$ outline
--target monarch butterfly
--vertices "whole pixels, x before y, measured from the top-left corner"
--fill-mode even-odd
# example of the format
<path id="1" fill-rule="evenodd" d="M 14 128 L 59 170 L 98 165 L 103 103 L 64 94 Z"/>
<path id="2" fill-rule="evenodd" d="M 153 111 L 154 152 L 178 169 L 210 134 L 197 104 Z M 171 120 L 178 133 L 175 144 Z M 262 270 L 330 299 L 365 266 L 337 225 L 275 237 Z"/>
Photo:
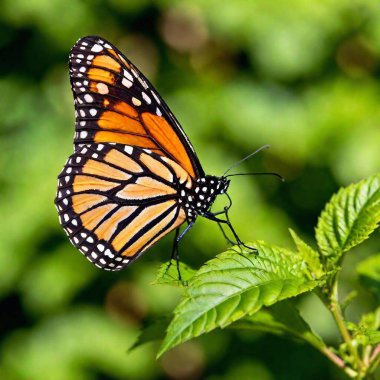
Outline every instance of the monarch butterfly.
<path id="1" fill-rule="evenodd" d="M 178 242 L 195 222 L 199 215 L 218 223 L 225 237 L 222 225 L 227 225 L 239 245 L 243 245 L 228 219 L 228 210 L 232 203 L 219 213 L 211 213 L 211 206 L 219 194 L 226 194 L 230 181 L 226 175 L 219 177 L 206 175 L 192 145 L 173 114 L 147 79 L 118 49 L 102 38 L 95 36 L 80 38 L 72 49 L 69 59 L 70 78 L 76 113 L 74 144 L 74 153 L 70 156 L 58 178 L 58 188 L 55 202 L 61 224 L 73 245 L 93 263 L 104 270 L 117 271 L 131 264 L 145 251 L 170 231 L 176 230 L 172 256 L 178 257 Z M 180 235 L 179 228 L 185 221 L 188 225 Z"/>

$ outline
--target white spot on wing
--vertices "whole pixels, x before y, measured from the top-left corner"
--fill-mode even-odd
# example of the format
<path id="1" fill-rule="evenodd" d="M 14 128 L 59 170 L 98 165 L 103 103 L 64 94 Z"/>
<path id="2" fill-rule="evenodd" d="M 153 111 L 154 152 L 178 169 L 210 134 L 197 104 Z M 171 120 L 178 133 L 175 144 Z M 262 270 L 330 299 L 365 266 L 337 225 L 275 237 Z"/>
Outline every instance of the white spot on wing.
<path id="1" fill-rule="evenodd" d="M 139 76 L 138 79 L 141 84 L 144 88 L 145 89 L 149 88 L 148 87 L 147 83 Z"/>
<path id="2" fill-rule="evenodd" d="M 129 80 L 125 78 L 124 77 L 122 81 L 122 85 L 123 85 L 128 88 L 132 87 L 133 83 Z"/>
<path id="3" fill-rule="evenodd" d="M 84 100 L 90 103 L 94 102 L 93 101 L 93 97 L 89 94 L 86 94 L 84 97 Z"/>
<path id="4" fill-rule="evenodd" d="M 95 44 L 91 49 L 91 51 L 95 52 L 99 52 L 103 50 L 103 47 L 101 45 Z"/>
<path id="5" fill-rule="evenodd" d="M 140 106 L 141 105 L 141 101 L 138 99 L 134 97 L 132 97 L 132 103 L 137 106 Z"/>
<path id="6" fill-rule="evenodd" d="M 124 72 L 124 77 L 126 77 L 129 81 L 133 82 L 133 77 L 128 71 L 124 69 L 123 74 Z"/>
<path id="7" fill-rule="evenodd" d="M 131 68 L 131 70 L 133 74 L 137 79 L 139 76 L 137 72 L 134 68 Z"/>
<path id="8" fill-rule="evenodd" d="M 133 151 L 133 147 L 129 146 L 125 146 L 124 149 L 124 150 L 127 154 L 132 155 Z"/>
<path id="9" fill-rule="evenodd" d="M 114 256 L 111 251 L 110 249 L 107 249 L 104 254 L 105 255 L 111 258 L 115 257 Z"/>
<path id="10" fill-rule="evenodd" d="M 162 104 L 161 103 L 159 99 L 156 94 L 152 91 L 151 92 L 154 98 L 158 104 Z"/>
<path id="11" fill-rule="evenodd" d="M 142 96 L 145 101 L 149 104 L 151 104 L 151 100 L 148 95 L 144 92 L 142 92 Z"/>
<path id="12" fill-rule="evenodd" d="M 107 85 L 103 83 L 97 83 L 96 87 L 97 87 L 98 92 L 101 94 L 108 94 L 109 90 Z"/>

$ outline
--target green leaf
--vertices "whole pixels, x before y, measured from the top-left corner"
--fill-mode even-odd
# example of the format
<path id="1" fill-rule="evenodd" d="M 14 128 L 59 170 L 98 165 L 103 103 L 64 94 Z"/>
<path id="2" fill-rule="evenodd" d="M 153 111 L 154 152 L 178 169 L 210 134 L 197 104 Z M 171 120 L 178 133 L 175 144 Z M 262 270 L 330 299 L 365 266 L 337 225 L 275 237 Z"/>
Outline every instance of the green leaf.
<path id="1" fill-rule="evenodd" d="M 268 306 L 287 298 L 292 297 L 310 290 L 319 285 L 318 281 L 309 280 L 304 274 L 304 263 L 292 252 L 282 248 L 270 246 L 263 242 L 250 244 L 258 249 L 258 256 L 250 252 L 238 253 L 232 250 L 222 253 L 205 264 L 190 281 L 187 291 L 182 301 L 175 310 L 174 318 L 169 326 L 165 339 L 157 356 L 159 356 L 169 349 L 192 338 L 210 331 L 218 327 L 224 327 L 239 319 L 257 312 L 263 306 Z"/>
<path id="2" fill-rule="evenodd" d="M 357 269 L 361 282 L 365 286 L 371 291 L 380 299 L 380 254 L 372 256 L 358 264 Z"/>
<path id="3" fill-rule="evenodd" d="M 159 269 L 157 273 L 156 278 L 151 284 L 158 285 L 156 284 L 163 285 L 170 285 L 174 286 L 181 287 L 185 286 L 188 282 L 194 275 L 197 272 L 185 263 L 179 262 L 179 268 L 181 276 L 181 280 L 179 279 L 179 275 L 176 261 L 167 262 L 162 264 Z"/>
<path id="4" fill-rule="evenodd" d="M 380 307 L 373 312 L 368 313 L 363 315 L 361 319 L 357 325 L 351 322 L 347 324 L 348 329 L 353 332 L 353 337 L 357 343 L 364 346 L 367 345 L 375 345 L 380 343 L 380 333 L 379 329 L 380 325 Z"/>
<path id="5" fill-rule="evenodd" d="M 232 324 L 230 328 L 245 329 L 266 332 L 282 336 L 287 336 L 305 341 L 320 349 L 326 346 L 325 345 L 322 339 L 315 333 L 311 329 L 307 322 L 302 317 L 296 307 L 291 302 L 283 301 L 282 302 L 275 304 L 268 308 L 263 309 L 253 315 L 244 318 Z"/>
<path id="6" fill-rule="evenodd" d="M 368 330 L 364 330 L 360 333 L 354 335 L 354 339 L 356 339 L 360 345 L 376 345 L 380 343 L 380 332 L 379 330 L 367 329 Z"/>
<path id="7" fill-rule="evenodd" d="M 360 182 L 341 189 L 331 199 L 319 217 L 318 224 L 316 230 L 316 239 L 321 252 L 334 262 L 338 261 L 342 254 L 367 239 L 372 232 L 378 227 L 380 220 L 380 173 Z"/>
<path id="8" fill-rule="evenodd" d="M 299 254 L 302 258 L 306 264 L 313 278 L 316 279 L 321 278 L 325 274 L 322 266 L 318 252 L 313 249 L 298 236 L 295 231 L 289 229 L 290 233 L 297 248 Z"/>
<path id="9" fill-rule="evenodd" d="M 157 318 L 152 321 L 148 322 L 146 325 L 141 328 L 140 333 L 135 342 L 129 349 L 128 351 L 131 351 L 140 346 L 144 344 L 156 341 L 159 341 L 163 339 L 165 335 L 165 332 L 169 324 L 170 320 L 168 317 L 160 317 L 162 318 Z"/>

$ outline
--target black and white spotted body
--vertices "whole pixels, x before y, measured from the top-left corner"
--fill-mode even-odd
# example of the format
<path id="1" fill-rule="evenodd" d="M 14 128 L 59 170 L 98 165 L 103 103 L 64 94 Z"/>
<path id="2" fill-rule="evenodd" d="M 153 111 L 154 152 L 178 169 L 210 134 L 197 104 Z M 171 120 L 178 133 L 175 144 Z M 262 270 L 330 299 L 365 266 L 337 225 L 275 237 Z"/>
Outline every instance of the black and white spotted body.
<path id="1" fill-rule="evenodd" d="M 199 178 L 194 182 L 191 190 L 184 186 L 179 190 L 180 197 L 179 201 L 186 212 L 188 222 L 194 222 L 198 215 L 202 216 L 209 211 L 217 196 L 226 192 L 229 186 L 230 182 L 226 177 L 207 176 Z"/>

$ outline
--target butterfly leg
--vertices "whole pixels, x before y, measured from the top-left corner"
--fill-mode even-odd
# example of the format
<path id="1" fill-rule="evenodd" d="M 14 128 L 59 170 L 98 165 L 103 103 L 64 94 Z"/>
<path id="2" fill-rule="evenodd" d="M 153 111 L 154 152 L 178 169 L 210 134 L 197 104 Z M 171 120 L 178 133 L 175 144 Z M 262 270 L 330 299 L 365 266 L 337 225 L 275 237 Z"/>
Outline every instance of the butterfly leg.
<path id="1" fill-rule="evenodd" d="M 253 247 L 247 245 L 241 241 L 234 229 L 230 221 L 228 213 L 228 208 L 225 208 L 225 213 L 227 224 L 234 236 L 236 240 L 239 247 L 241 245 L 248 249 L 249 249 L 254 252 L 257 253 L 257 249 Z"/>
<path id="2" fill-rule="evenodd" d="M 225 206 L 223 210 L 221 211 L 216 212 L 212 212 L 212 215 L 215 217 L 222 214 L 227 215 L 229 209 L 231 208 L 232 204 L 232 200 L 228 194 L 226 192 L 225 194 L 229 201 L 229 205 Z M 235 242 L 229 238 L 224 230 L 221 222 L 217 222 L 220 229 L 222 233 L 228 244 L 234 245 L 237 243 Z"/>
<path id="3" fill-rule="evenodd" d="M 236 243 L 230 239 L 225 232 L 223 228 L 221 223 L 219 222 L 218 221 L 218 225 L 222 233 L 228 244 L 234 245 Z"/>
<path id="4" fill-rule="evenodd" d="M 170 260 L 169 267 L 170 265 L 172 260 L 176 258 L 178 255 L 178 247 L 177 240 L 180 232 L 180 228 L 177 228 L 175 231 L 175 235 L 172 248 Z"/>
<path id="5" fill-rule="evenodd" d="M 178 243 L 178 239 L 180 231 L 180 227 L 175 230 L 175 235 L 174 239 L 171 253 L 170 260 L 167 266 L 166 271 L 167 273 L 171 266 L 174 259 L 176 262 L 177 269 L 178 275 L 178 280 L 181 281 L 181 276 L 179 266 L 179 262 Z"/>
<path id="6" fill-rule="evenodd" d="M 217 217 L 213 214 L 211 213 L 207 213 L 203 215 L 205 217 L 210 220 L 214 221 L 221 225 L 226 223 L 228 227 L 232 233 L 236 241 L 237 242 L 232 242 L 238 245 L 239 247 L 242 246 L 254 252 L 257 252 L 257 249 L 253 247 L 247 245 L 241 241 L 241 240 L 234 229 L 229 219 L 228 212 L 228 208 L 226 208 L 224 213 L 226 217 L 226 220 Z"/>
<path id="7" fill-rule="evenodd" d="M 194 224 L 194 222 L 190 222 L 182 232 L 181 234 L 180 232 L 180 228 L 176 228 L 173 244 L 170 261 L 166 270 L 167 272 L 171 265 L 173 260 L 175 260 L 178 274 L 178 280 L 182 282 L 182 279 L 180 271 L 179 251 L 178 246 L 179 248 L 179 243 L 181 240 Z"/>

